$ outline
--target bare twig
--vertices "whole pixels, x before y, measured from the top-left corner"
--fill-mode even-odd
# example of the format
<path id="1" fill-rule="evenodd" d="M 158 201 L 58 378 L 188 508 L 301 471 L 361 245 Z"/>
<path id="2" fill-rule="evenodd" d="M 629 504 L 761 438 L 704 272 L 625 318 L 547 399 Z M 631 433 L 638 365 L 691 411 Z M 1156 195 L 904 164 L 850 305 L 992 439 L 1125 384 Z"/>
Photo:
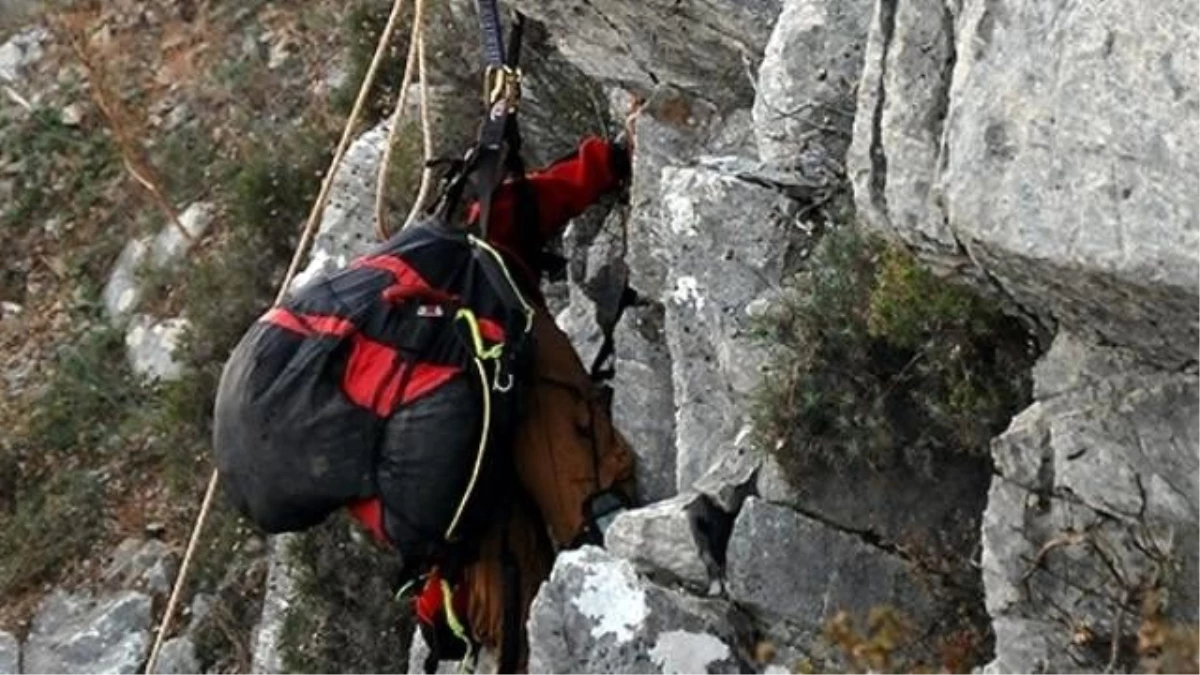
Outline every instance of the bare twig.
<path id="1" fill-rule="evenodd" d="M 145 158 L 139 145 L 125 122 L 130 117 L 122 107 L 118 97 L 113 94 L 107 83 L 103 71 L 99 68 L 76 18 L 59 15 L 50 17 L 49 23 L 52 29 L 68 46 L 87 74 L 89 95 L 103 117 L 121 155 L 124 167 L 131 177 L 148 192 L 157 206 L 187 242 L 194 242 L 194 237 L 183 225 L 177 212 L 165 197 L 161 188 L 161 181 L 150 162 Z"/>
<path id="2" fill-rule="evenodd" d="M 1031 562 L 1029 567 L 1021 576 L 1020 583 L 1026 584 L 1035 571 L 1040 568 L 1045 558 L 1049 553 L 1058 548 L 1077 545 L 1084 541 L 1088 536 L 1086 532 L 1081 532 L 1069 531 L 1051 539 L 1041 547 Z"/>

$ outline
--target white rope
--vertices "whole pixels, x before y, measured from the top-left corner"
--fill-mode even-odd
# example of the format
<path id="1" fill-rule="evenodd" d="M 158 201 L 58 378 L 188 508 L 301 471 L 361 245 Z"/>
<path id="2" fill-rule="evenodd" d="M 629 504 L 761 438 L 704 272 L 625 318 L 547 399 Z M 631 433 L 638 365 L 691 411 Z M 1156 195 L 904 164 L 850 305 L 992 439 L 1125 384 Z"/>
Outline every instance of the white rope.
<path id="1" fill-rule="evenodd" d="M 288 289 L 311 242 L 321 214 L 326 206 L 334 177 L 348 147 L 358 119 L 375 79 L 392 34 L 400 16 L 404 0 L 394 0 L 391 12 L 344 128 L 341 138 L 324 178 L 317 198 L 310 212 L 299 242 L 274 302 L 277 306 L 286 297 Z M 182 593 L 193 556 L 205 523 L 211 510 L 213 500 L 219 480 L 219 471 L 214 470 L 212 474 L 167 606 L 156 635 L 155 641 L 145 668 L 145 673 L 153 673 L 160 652 Z M 417 0 L 419 9 L 422 0 Z"/>
<path id="2" fill-rule="evenodd" d="M 423 30 L 418 42 L 418 65 L 420 84 L 420 113 L 422 129 L 423 149 L 422 176 L 418 192 L 411 206 L 402 228 L 407 228 L 413 223 L 423 208 L 432 184 L 432 169 L 429 165 L 432 155 L 432 137 L 430 117 L 428 110 L 428 101 L 427 74 L 423 34 Z"/>
<path id="3" fill-rule="evenodd" d="M 411 33 L 408 55 L 397 103 L 391 115 L 383 156 L 380 163 L 377 177 L 375 211 L 375 233 L 380 240 L 386 240 L 389 236 L 386 208 L 387 186 L 395 140 L 406 112 L 408 93 L 412 81 L 413 67 L 419 55 L 423 54 L 423 24 L 424 0 L 415 0 L 413 25 Z M 429 160 L 430 142 L 428 133 L 427 98 L 426 77 L 423 66 L 423 55 L 421 60 L 420 86 L 422 126 L 425 137 L 425 159 Z M 427 170 L 422 173 L 423 188 Z M 422 197 L 419 192 L 417 204 Z"/>

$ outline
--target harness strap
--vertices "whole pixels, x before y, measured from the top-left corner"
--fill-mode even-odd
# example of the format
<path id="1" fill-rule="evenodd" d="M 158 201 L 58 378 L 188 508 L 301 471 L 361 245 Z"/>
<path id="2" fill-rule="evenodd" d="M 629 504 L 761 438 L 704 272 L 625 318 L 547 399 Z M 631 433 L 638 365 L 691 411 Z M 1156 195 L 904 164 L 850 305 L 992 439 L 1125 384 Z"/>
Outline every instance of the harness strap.
<path id="1" fill-rule="evenodd" d="M 626 284 L 622 291 L 616 311 L 611 321 L 603 322 L 600 327 L 603 335 L 603 342 L 593 361 L 590 371 L 590 376 L 593 381 L 598 383 L 607 381 L 613 378 L 615 374 L 615 364 L 610 363 L 606 366 L 606 362 L 613 360 L 615 347 L 614 332 L 617 325 L 628 307 L 642 304 L 640 296 L 633 288 Z"/>
<path id="2" fill-rule="evenodd" d="M 474 194 L 479 203 L 479 234 L 487 238 L 487 226 L 492 214 L 492 196 L 505 172 L 520 167 L 521 136 L 517 129 L 517 109 L 521 101 L 521 47 L 524 24 L 524 15 L 517 12 L 507 53 L 504 48 L 504 39 L 500 33 L 500 14 L 495 0 L 478 0 L 479 25 L 484 51 L 484 99 L 487 106 L 487 114 L 480 128 L 478 141 L 450 182 L 436 208 L 441 214 L 449 214 L 461 199 L 469 180 L 474 184 Z"/>

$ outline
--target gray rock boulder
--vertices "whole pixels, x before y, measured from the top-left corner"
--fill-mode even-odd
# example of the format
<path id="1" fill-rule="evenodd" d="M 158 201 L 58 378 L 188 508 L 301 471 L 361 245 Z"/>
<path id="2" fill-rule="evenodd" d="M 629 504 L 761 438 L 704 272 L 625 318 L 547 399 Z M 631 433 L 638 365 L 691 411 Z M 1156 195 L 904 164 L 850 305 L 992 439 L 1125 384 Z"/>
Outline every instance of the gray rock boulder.
<path id="1" fill-rule="evenodd" d="M 158 595 L 164 595 L 170 592 L 178 566 L 177 555 L 163 542 L 156 539 L 145 541 L 135 538 L 130 538 L 122 542 L 113 554 L 111 560 L 103 571 L 103 578 L 107 583 L 114 584 L 122 588 L 141 590 Z"/>
<path id="2" fill-rule="evenodd" d="M 292 534 L 284 534 L 271 537 L 269 564 L 266 581 L 266 587 L 260 619 L 254 631 L 252 646 L 251 670 L 255 673 L 284 673 L 282 651 L 283 629 L 288 612 L 299 596 L 297 563 L 293 561 L 293 543 L 298 535 Z"/>
<path id="3" fill-rule="evenodd" d="M 891 550 L 880 547 L 858 533 L 841 530 L 787 508 L 750 497 L 736 519 L 727 550 L 727 580 L 729 597 L 753 613 L 774 638 L 799 646 L 822 660 L 834 656 L 820 638 L 826 625 L 840 610 L 861 621 L 872 608 L 890 606 L 901 612 L 918 636 L 930 636 L 952 612 L 939 604 L 940 581 Z"/>
<path id="4" fill-rule="evenodd" d="M 179 317 L 161 320 L 145 314 L 137 314 L 131 320 L 125 336 L 126 357 L 134 373 L 150 380 L 171 381 L 179 379 L 183 372 L 183 364 L 176 360 L 175 354 L 191 324 L 186 318 Z"/>
<path id="5" fill-rule="evenodd" d="M 23 76 L 26 69 L 40 60 L 44 53 L 44 44 L 50 40 L 49 32 L 39 26 L 18 33 L 7 40 L 0 48 L 0 83 L 10 84 L 16 82 Z"/>
<path id="6" fill-rule="evenodd" d="M 46 598 L 38 608 L 24 650 L 24 673 L 137 673 L 147 657 L 150 646 L 151 598 L 137 591 L 127 591 L 93 597 L 56 591 Z"/>
<path id="7" fill-rule="evenodd" d="M 637 122 L 637 148 L 633 158 L 629 200 L 631 216 L 626 231 L 626 252 L 625 261 L 629 268 L 631 285 L 646 297 L 653 299 L 660 297 L 665 291 L 670 238 L 664 223 L 661 178 L 665 169 L 690 163 L 706 153 L 723 126 L 724 119 L 715 105 L 664 86 L 652 94 Z"/>
<path id="8" fill-rule="evenodd" d="M 658 501 L 676 494 L 676 471 L 674 396 L 671 374 L 671 361 L 664 334 L 664 308 L 655 303 L 647 306 L 630 308 L 614 332 L 616 361 L 614 381 L 613 412 L 615 424 L 630 443 L 637 457 L 636 480 L 638 493 L 643 503 Z"/>
<path id="9" fill-rule="evenodd" d="M 1200 105 L 1197 60 L 1185 56 L 1197 40 L 1198 8 L 1188 0 L 1122 1 L 1065 13 L 1049 11 L 1045 3 L 1023 0 L 1000 7 L 983 0 L 967 0 L 956 13 L 938 0 L 908 0 L 879 5 L 865 62 L 850 164 L 859 211 L 871 225 L 918 247 L 926 258 L 985 278 L 1029 314 L 1093 339 L 1140 350 L 1145 357 L 1168 367 L 1194 360 L 1198 331 L 1197 275 L 1200 270 L 1200 223 L 1193 179 L 1200 168 L 1195 112 Z"/>
<path id="10" fill-rule="evenodd" d="M 876 3 L 870 0 L 831 3 L 823 0 L 786 0 L 767 45 L 758 76 L 758 86 L 753 108 L 754 130 L 760 157 L 772 165 L 799 169 L 806 175 L 819 175 L 839 169 L 850 143 L 857 91 L 872 9 Z"/>
<path id="11" fill-rule="evenodd" d="M 793 507 L 801 504 L 800 492 L 790 479 L 786 476 L 782 466 L 774 456 L 767 454 L 763 459 L 761 467 L 755 479 L 755 488 L 758 497 L 768 502 Z"/>
<path id="12" fill-rule="evenodd" d="M 108 316 L 119 322 L 125 322 L 136 309 L 144 294 L 145 284 L 142 275 L 144 271 L 159 271 L 170 270 L 178 266 L 198 240 L 205 234 L 215 219 L 215 206 L 204 202 L 197 202 L 185 209 L 179 216 L 179 222 L 165 224 L 157 234 L 129 241 L 114 264 L 102 293 L 102 297 Z"/>
<path id="13" fill-rule="evenodd" d="M 1110 665 L 1111 643 L 1129 644 L 1148 593 L 1160 597 L 1153 609 L 1170 621 L 1195 624 L 1198 598 L 1197 518 L 1200 429 L 1197 379 L 1194 372 L 1164 372 L 1133 364 L 1130 353 L 1093 346 L 1069 334 L 1060 334 L 1035 371 L 1040 399 L 1014 419 L 1008 430 L 993 443 L 993 455 L 998 475 L 993 482 L 982 529 L 982 560 L 987 606 L 995 621 L 997 641 L 992 671 L 1103 669 Z M 1127 669 L 1133 656 L 1122 646 L 1115 665 Z"/>
<path id="14" fill-rule="evenodd" d="M 152 238 L 130 240 L 118 256 L 101 295 L 108 315 L 117 320 L 126 319 L 136 308 L 142 297 L 143 285 L 139 276 L 139 271 L 151 248 Z"/>
<path id="15" fill-rule="evenodd" d="M 21 672 L 20 665 L 20 645 L 16 637 L 7 632 L 0 631 L 0 675 L 17 675 Z"/>
<path id="16" fill-rule="evenodd" d="M 871 467 L 858 465 L 836 468 L 814 467 L 793 483 L 781 470 L 773 457 L 759 476 L 759 494 L 764 500 L 799 509 L 819 519 L 849 530 L 865 533 L 888 546 L 903 546 L 910 556 L 941 561 L 943 566 L 959 571 L 964 585 L 980 583 L 971 556 L 978 542 L 980 523 L 991 481 L 991 466 L 985 459 L 958 455 L 942 455 L 932 462 L 926 473 L 899 462 L 885 466 Z"/>
<path id="17" fill-rule="evenodd" d="M 666 339 L 671 353 L 676 422 L 676 487 L 683 491 L 704 475 L 732 443 L 744 423 L 745 405 L 758 380 L 767 353 L 749 336 L 749 304 L 772 291 L 783 278 L 792 248 L 805 236 L 796 223 L 799 203 L 773 187 L 752 182 L 723 171 L 703 167 L 683 168 L 669 167 L 662 170 L 661 192 L 663 256 L 668 270 L 664 294 Z"/>
<path id="18" fill-rule="evenodd" d="M 847 160 L 847 169 L 853 184 L 859 221 L 881 231 L 897 231 L 895 235 L 908 242 L 953 242 L 954 236 L 946 222 L 933 216 L 929 195 L 938 169 L 941 136 L 950 95 L 950 77 L 955 64 L 954 16 L 942 0 L 907 0 L 875 4 L 859 87 L 852 143 Z"/>
<path id="19" fill-rule="evenodd" d="M 544 0 L 521 0 L 516 3 L 521 10 L 546 25 L 561 53 L 589 76 L 606 83 L 619 85 L 628 89 L 646 91 L 663 81 L 705 98 L 725 104 L 747 100 L 752 90 L 745 64 L 757 64 L 781 5 L 777 0 L 719 0 L 682 4 L 664 0 L 637 2 L 630 0 L 572 0 L 568 2 Z"/>
<path id="20" fill-rule="evenodd" d="M 154 238 L 151 246 L 149 263 L 156 269 L 165 269 L 178 264 L 191 249 L 199 238 L 205 235 L 215 220 L 217 208 L 212 204 L 205 202 L 197 202 L 188 206 L 178 217 L 178 223 L 167 223 Z"/>
<path id="21" fill-rule="evenodd" d="M 702 600 L 654 585 L 637 575 L 632 564 L 593 546 L 561 553 L 549 578 L 533 601 L 528 625 L 530 645 L 529 673 L 588 673 L 611 672 L 665 673 L 740 673 L 734 629 L 736 624 L 726 602 Z"/>
<path id="22" fill-rule="evenodd" d="M 712 467 L 693 484 L 693 489 L 709 498 L 715 506 L 728 514 L 736 514 L 740 509 L 745 499 L 755 492 L 758 476 L 763 467 L 764 457 L 752 444 L 752 426 L 746 425 L 736 435 L 730 448 L 723 452 Z"/>
<path id="23" fill-rule="evenodd" d="M 641 571 L 651 576 L 683 584 L 698 592 L 707 592 L 720 573 L 713 551 L 714 546 L 723 546 L 722 534 L 727 533 L 730 517 L 723 514 L 703 495 L 690 492 L 645 507 L 624 512 L 616 518 L 605 533 L 605 548 L 612 554 L 630 561 Z"/>
<path id="24" fill-rule="evenodd" d="M 200 666 L 196 654 L 196 646 L 190 637 L 183 636 L 170 639 L 164 642 L 161 649 L 153 672 L 160 675 L 183 675 L 200 672 Z"/>
<path id="25" fill-rule="evenodd" d="M 614 411 L 619 426 L 629 439 L 638 456 L 638 488 L 645 503 L 672 497 L 683 484 L 678 481 L 677 412 L 681 398 L 673 372 L 678 359 L 668 338 L 669 315 L 678 321 L 679 309 L 670 307 L 674 284 L 672 265 L 679 257 L 680 235 L 671 231 L 667 201 L 686 202 L 692 197 L 678 192 L 691 186 L 664 186 L 663 177 L 676 172 L 696 171 L 707 177 L 721 175 L 735 182 L 744 179 L 749 188 L 761 187 L 763 191 L 747 197 L 746 202 L 765 195 L 772 189 L 754 182 L 753 173 L 761 173 L 762 166 L 746 171 L 747 145 L 752 139 L 752 124 L 745 109 L 722 115 L 714 105 L 665 87 L 653 96 L 638 124 L 638 150 L 634 158 L 629 214 L 623 233 L 623 265 L 609 264 L 609 269 L 627 268 L 630 283 L 648 304 L 628 310 L 616 333 L 616 368 Z M 677 164 L 699 161 L 705 153 L 715 149 L 736 153 L 726 156 L 737 168 L 683 169 Z M 739 425 L 737 418 L 728 420 L 722 437 L 712 439 L 713 448 L 732 441 Z M 687 469 L 689 482 L 705 472 L 713 456 L 698 454 L 697 465 Z M 696 207 L 702 209 L 710 203 L 717 203 L 724 196 L 701 196 Z M 741 360 L 731 357 L 735 371 L 746 373 Z M 707 265 L 697 250 L 693 265 Z M 722 224 L 733 230 L 743 213 L 737 221 Z M 679 274 L 688 275 L 686 263 Z M 725 231 L 704 236 L 725 236 Z M 733 357 L 728 348 L 721 353 Z"/>

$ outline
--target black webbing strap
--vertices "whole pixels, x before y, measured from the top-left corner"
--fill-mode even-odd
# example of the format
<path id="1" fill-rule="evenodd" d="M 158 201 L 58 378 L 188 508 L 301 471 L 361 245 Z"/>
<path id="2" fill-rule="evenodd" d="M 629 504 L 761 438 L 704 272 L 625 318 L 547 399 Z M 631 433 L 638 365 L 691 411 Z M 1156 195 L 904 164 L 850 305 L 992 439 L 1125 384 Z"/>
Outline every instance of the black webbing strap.
<path id="1" fill-rule="evenodd" d="M 600 326 L 603 337 L 603 342 L 592 363 L 590 371 L 590 376 L 593 382 L 603 382 L 611 379 L 615 374 L 615 364 L 609 363 L 606 367 L 605 363 L 614 359 L 614 330 L 628 307 L 640 304 L 641 298 L 634 289 L 626 285 L 622 291 L 615 314 L 610 321 L 604 322 Z"/>
<path id="2" fill-rule="evenodd" d="M 499 13 L 495 0 L 477 0 L 483 49 L 485 96 L 487 113 L 481 128 L 471 167 L 467 170 L 474 173 L 475 191 L 480 210 L 478 223 L 480 236 L 486 239 L 493 192 L 513 165 L 510 158 L 519 154 L 520 139 L 516 121 L 517 108 L 520 100 L 520 73 L 518 69 L 524 22 L 524 16 L 518 13 L 509 39 L 510 47 L 506 53 L 501 33 Z"/>

